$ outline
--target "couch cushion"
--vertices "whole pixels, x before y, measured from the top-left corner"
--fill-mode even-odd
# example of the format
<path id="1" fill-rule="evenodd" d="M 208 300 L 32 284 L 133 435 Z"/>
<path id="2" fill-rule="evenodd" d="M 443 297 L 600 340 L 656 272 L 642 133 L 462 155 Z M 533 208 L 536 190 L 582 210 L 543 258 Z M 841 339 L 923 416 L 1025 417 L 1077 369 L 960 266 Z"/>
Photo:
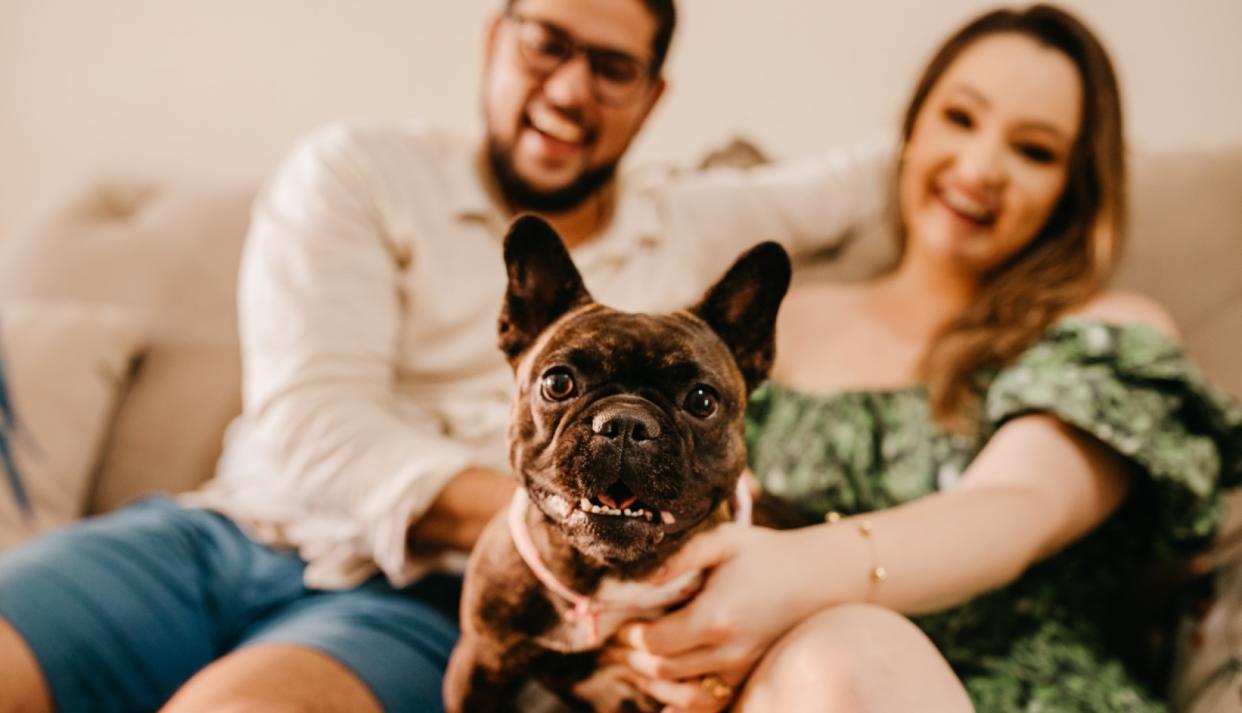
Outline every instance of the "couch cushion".
<path id="1" fill-rule="evenodd" d="M 155 187 L 137 182 L 116 182 L 85 192 L 40 228 L 0 245 L 0 299 L 50 297 L 106 302 L 128 308 L 141 320 L 148 345 L 105 447 L 93 510 L 110 509 L 148 491 L 178 491 L 191 487 L 211 474 L 221 446 L 221 430 L 240 409 L 240 377 L 235 308 L 236 273 L 252 195 L 250 190 L 209 191 Z"/>
<path id="2" fill-rule="evenodd" d="M 1139 156 L 1132 163 L 1130 243 L 1115 284 L 1149 294 L 1168 308 L 1182 331 L 1188 351 L 1215 382 L 1242 399 L 1242 197 L 1242 148 L 1208 153 L 1181 153 Z"/>
<path id="3" fill-rule="evenodd" d="M 35 534 L 72 522 L 84 513 L 103 442 L 140 346 L 139 324 L 121 309 L 98 303 L 0 301 L 0 477 L 0 551 Z"/>

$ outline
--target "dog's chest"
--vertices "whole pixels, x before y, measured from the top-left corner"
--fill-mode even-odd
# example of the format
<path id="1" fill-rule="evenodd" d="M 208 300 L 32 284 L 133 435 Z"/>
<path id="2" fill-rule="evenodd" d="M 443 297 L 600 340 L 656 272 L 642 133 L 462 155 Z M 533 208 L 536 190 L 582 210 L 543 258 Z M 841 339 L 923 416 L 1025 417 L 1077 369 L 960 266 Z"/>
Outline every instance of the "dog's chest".
<path id="1" fill-rule="evenodd" d="M 551 592 L 545 592 L 559 614 L 559 620 L 553 628 L 536 638 L 536 642 L 545 648 L 565 653 L 572 653 L 597 649 L 625 623 L 656 618 L 673 606 L 686 600 L 699 589 L 702 576 L 700 572 L 690 572 L 678 579 L 658 585 L 632 580 L 606 577 L 592 596 L 577 603 L 571 602 Z"/>

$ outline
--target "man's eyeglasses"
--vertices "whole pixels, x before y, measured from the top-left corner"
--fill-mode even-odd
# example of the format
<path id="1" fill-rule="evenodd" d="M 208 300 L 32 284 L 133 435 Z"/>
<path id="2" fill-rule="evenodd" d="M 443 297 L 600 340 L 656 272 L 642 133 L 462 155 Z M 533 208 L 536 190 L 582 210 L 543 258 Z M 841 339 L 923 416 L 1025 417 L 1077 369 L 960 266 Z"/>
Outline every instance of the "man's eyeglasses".
<path id="1" fill-rule="evenodd" d="M 560 67 L 580 54 L 585 56 L 591 71 L 591 85 L 595 98 L 606 105 L 623 106 L 633 101 L 650 80 L 648 64 L 622 51 L 580 43 L 565 31 L 551 24 L 510 12 L 505 17 L 516 25 L 518 50 L 529 69 L 541 77 L 549 76 Z"/>

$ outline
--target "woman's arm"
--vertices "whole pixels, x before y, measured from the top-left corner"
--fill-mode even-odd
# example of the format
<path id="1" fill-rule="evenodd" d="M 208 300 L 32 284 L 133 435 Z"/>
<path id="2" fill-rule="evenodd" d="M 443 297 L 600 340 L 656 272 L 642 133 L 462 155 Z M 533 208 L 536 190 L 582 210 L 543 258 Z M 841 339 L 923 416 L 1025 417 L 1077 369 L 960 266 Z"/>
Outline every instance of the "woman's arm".
<path id="1" fill-rule="evenodd" d="M 1094 439 L 1052 417 L 1036 415 L 1016 419 L 1001 428 L 967 470 L 960 487 L 881 512 L 846 519 L 834 526 L 820 527 L 824 538 L 834 529 L 850 535 L 846 548 L 874 550 L 876 565 L 886 568 L 887 580 L 872 585 L 869 577 L 857 577 L 863 584 L 832 583 L 843 574 L 824 575 L 824 588 L 836 601 L 824 601 L 825 606 L 845 601 L 871 601 L 911 615 L 943 609 L 1014 581 L 1033 564 L 1072 543 L 1107 518 L 1119 505 L 1127 492 L 1126 463 L 1119 455 Z M 854 525 L 869 520 L 872 532 L 870 545 Z M 870 559 L 870 552 L 855 555 Z"/>
<path id="2" fill-rule="evenodd" d="M 711 673 L 731 673 L 739 681 L 773 641 L 798 622 L 823 608 L 846 603 L 870 601 L 911 615 L 948 607 L 1013 581 L 1032 564 L 1071 543 L 1107 518 L 1124 499 L 1128 485 L 1125 462 L 1102 444 L 1048 416 L 1034 415 L 1016 419 L 1002 427 L 972 464 L 960 487 L 894 508 L 818 526 L 785 532 L 726 526 L 697 538 L 669 562 L 661 579 L 699 568 L 712 570 L 703 591 L 688 606 L 657 621 L 623 629 L 622 640 L 638 650 L 628 657 L 632 666 L 644 674 L 661 679 L 684 679 Z M 879 583 L 870 577 L 874 567 L 883 567 L 888 577 Z M 859 532 L 864 520 L 870 525 L 870 538 Z"/>
<path id="3" fill-rule="evenodd" d="M 743 553 L 743 541 L 773 536 L 772 551 L 753 558 L 755 567 L 768 560 L 771 569 L 786 568 L 797 575 L 787 585 L 795 621 L 826 606 L 867 600 L 911 615 L 943 609 L 1012 582 L 1033 564 L 1065 547 L 1106 519 L 1120 504 L 1127 493 L 1127 462 L 1111 448 L 1055 417 L 1035 414 L 1013 419 L 1001 427 L 967 469 L 959 487 L 889 509 L 845 519 L 837 523 L 781 533 L 763 533 L 728 527 L 697 538 L 668 563 L 668 579 L 690 569 L 715 567 Z M 1116 323 L 1142 323 L 1176 339 L 1176 326 L 1160 305 L 1141 295 L 1109 290 L 1078 309 L 1077 314 Z M 870 574 L 876 565 L 884 568 L 888 578 L 873 584 Z M 780 595 L 767 588 L 754 594 L 778 602 Z M 858 528 L 864 521 L 870 524 L 870 538 L 862 537 Z M 695 615 L 693 606 L 683 609 L 682 619 Z M 678 613 L 659 622 L 676 622 Z"/>

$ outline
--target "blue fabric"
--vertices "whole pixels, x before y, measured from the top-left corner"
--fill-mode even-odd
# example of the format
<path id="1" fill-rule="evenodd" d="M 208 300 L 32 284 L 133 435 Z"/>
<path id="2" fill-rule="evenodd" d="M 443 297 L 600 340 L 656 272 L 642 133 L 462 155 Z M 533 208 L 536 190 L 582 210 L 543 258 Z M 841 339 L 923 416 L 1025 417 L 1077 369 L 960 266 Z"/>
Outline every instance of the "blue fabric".
<path id="1" fill-rule="evenodd" d="M 409 588 L 396 591 L 379 576 L 348 592 L 308 590 L 302 584 L 303 563 L 294 553 L 274 550 L 251 541 L 229 519 L 211 512 L 185 508 L 159 497 L 41 538 L 0 557 L 0 612 L 30 644 L 51 686 L 57 710 L 72 713 L 156 711 L 197 670 L 238 647 L 260 643 L 294 643 L 321 650 L 347 666 L 369 686 L 389 713 L 441 710 L 441 680 L 458 633 L 454 616 L 461 578 L 434 574 Z"/>

